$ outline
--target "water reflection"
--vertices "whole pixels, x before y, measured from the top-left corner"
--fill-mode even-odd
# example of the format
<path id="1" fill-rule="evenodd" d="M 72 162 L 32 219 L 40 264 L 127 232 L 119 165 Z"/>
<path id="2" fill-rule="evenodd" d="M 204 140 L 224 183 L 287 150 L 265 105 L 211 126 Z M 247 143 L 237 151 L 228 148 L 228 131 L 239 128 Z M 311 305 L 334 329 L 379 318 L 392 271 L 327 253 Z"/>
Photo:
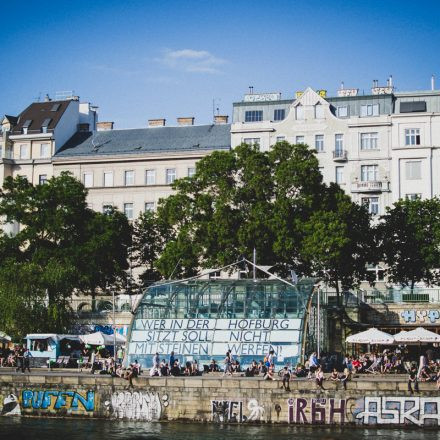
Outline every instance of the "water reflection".
<path id="1" fill-rule="evenodd" d="M 70 439 L 105 440 L 119 439 L 130 440 L 256 440 L 266 440 L 270 438 L 274 440 L 290 440 L 294 439 L 303 440 L 375 440 L 379 437 L 383 440 L 408 439 L 415 440 L 434 440 L 439 438 L 437 431 L 433 430 L 410 429 L 382 429 L 340 428 L 332 427 L 327 428 L 300 426 L 275 426 L 261 425 L 257 426 L 200 424 L 186 423 L 162 423 L 130 422 L 102 420 L 49 419 L 31 418 L 15 418 L 1 417 L 0 422 L 0 438 L 13 438 L 17 439 L 26 438 L 50 440 Z"/>

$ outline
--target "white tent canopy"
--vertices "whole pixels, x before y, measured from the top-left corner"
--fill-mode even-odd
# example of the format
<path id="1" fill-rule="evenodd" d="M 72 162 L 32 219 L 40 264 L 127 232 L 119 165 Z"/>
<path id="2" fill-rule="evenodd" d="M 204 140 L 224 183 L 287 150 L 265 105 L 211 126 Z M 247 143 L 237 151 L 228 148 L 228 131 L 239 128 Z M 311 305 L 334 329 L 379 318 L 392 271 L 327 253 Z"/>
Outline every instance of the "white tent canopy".
<path id="1" fill-rule="evenodd" d="M 105 345 L 110 346 L 114 344 L 114 335 L 108 335 L 99 331 L 94 333 L 86 335 L 80 335 L 80 338 L 83 343 L 91 345 Z M 116 345 L 124 345 L 126 342 L 126 338 L 122 335 L 116 332 Z"/>
<path id="2" fill-rule="evenodd" d="M 354 344 L 371 344 L 390 345 L 394 343 L 394 337 L 387 333 L 381 331 L 375 328 L 371 328 L 367 330 L 354 335 L 347 336 L 346 342 Z"/>
<path id="3" fill-rule="evenodd" d="M 27 336 L 26 334 L 26 339 L 34 340 L 38 340 L 51 339 L 56 342 L 60 341 L 64 339 L 77 340 L 80 338 L 76 335 L 60 334 L 28 334 Z"/>
<path id="4" fill-rule="evenodd" d="M 11 341 L 11 337 L 9 336 L 5 333 L 1 331 L 0 332 L 0 342 L 9 342 Z"/>
<path id="5" fill-rule="evenodd" d="M 397 343 L 429 343 L 440 342 L 440 335 L 437 334 L 422 327 L 419 327 L 415 329 L 404 333 L 402 332 L 394 336 Z"/>

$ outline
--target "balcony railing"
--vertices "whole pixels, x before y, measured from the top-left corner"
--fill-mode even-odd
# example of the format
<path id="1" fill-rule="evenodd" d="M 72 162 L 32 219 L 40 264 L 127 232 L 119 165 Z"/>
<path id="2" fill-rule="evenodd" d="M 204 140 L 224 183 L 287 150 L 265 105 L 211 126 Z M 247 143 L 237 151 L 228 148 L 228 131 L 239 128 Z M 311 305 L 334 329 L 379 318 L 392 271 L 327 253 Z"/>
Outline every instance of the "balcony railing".
<path id="1" fill-rule="evenodd" d="M 352 189 L 351 187 L 352 192 L 378 192 L 389 191 L 389 182 L 387 181 L 357 181 L 352 183 Z"/>
<path id="2" fill-rule="evenodd" d="M 342 162 L 343 161 L 347 161 L 347 156 L 348 158 L 347 151 L 345 150 L 341 150 L 337 149 L 333 151 L 333 160 Z"/>

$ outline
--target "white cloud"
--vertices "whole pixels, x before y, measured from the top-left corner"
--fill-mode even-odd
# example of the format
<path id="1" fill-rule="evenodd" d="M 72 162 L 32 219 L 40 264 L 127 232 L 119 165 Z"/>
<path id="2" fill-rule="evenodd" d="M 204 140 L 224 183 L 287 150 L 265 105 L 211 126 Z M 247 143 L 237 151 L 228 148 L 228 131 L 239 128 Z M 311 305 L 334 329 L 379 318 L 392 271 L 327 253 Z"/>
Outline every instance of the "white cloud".
<path id="1" fill-rule="evenodd" d="M 209 52 L 204 50 L 183 49 L 179 50 L 165 50 L 160 58 L 157 58 L 156 61 L 168 67 L 178 70 L 187 72 L 208 73 L 212 74 L 221 73 L 220 68 L 226 61 L 213 55 Z"/>

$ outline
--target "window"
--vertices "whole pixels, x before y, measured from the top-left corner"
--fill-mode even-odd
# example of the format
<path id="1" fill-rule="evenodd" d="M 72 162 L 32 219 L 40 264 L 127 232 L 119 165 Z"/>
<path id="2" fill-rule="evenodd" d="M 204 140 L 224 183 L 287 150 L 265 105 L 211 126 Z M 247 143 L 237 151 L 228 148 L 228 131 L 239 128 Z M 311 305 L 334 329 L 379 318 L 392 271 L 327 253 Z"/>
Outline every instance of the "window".
<path id="1" fill-rule="evenodd" d="M 83 183 L 86 188 L 94 187 L 93 186 L 93 173 L 89 172 L 83 174 Z"/>
<path id="2" fill-rule="evenodd" d="M 145 212 L 149 211 L 151 211 L 149 212 L 154 211 L 155 207 L 155 203 L 153 202 L 146 202 L 145 205 Z"/>
<path id="3" fill-rule="evenodd" d="M 45 143 L 40 145 L 40 158 L 49 158 L 50 156 L 50 145 L 49 143 Z"/>
<path id="4" fill-rule="evenodd" d="M 196 168 L 194 167 L 188 167 L 187 171 L 187 175 L 190 179 L 191 178 L 195 175 L 196 171 Z"/>
<path id="5" fill-rule="evenodd" d="M 28 132 L 28 130 L 31 124 L 32 124 L 32 120 L 26 120 L 23 125 L 22 128 L 23 134 L 27 134 Z"/>
<path id="6" fill-rule="evenodd" d="M 132 220 L 133 218 L 133 203 L 125 203 L 124 206 L 124 213 L 128 220 Z"/>
<path id="7" fill-rule="evenodd" d="M 366 198 L 362 198 L 362 204 L 367 207 L 370 214 L 377 215 L 379 214 L 379 197 L 364 197 Z"/>
<path id="8" fill-rule="evenodd" d="M 274 121 L 281 121 L 285 119 L 285 109 L 275 109 L 274 112 Z"/>
<path id="9" fill-rule="evenodd" d="M 282 142 L 285 141 L 285 136 L 277 136 L 276 139 L 277 144 L 278 142 Z"/>
<path id="10" fill-rule="evenodd" d="M 303 120 L 304 118 L 304 110 L 303 106 L 299 105 L 296 108 L 296 119 L 299 120 Z"/>
<path id="11" fill-rule="evenodd" d="M 130 171 L 125 171 L 124 176 L 124 182 L 125 186 L 135 185 L 134 184 L 134 171 L 132 170 L 128 170 Z"/>
<path id="12" fill-rule="evenodd" d="M 112 187 L 113 185 L 113 172 L 104 172 L 103 177 L 103 181 L 104 187 Z"/>
<path id="13" fill-rule="evenodd" d="M 243 142 L 249 145 L 258 145 L 259 147 L 260 142 L 260 138 L 245 138 L 244 137 Z"/>
<path id="14" fill-rule="evenodd" d="M 319 152 L 323 152 L 324 150 L 324 135 L 315 135 L 315 149 Z"/>
<path id="15" fill-rule="evenodd" d="M 263 111 L 261 110 L 253 110 L 251 111 L 245 111 L 245 122 L 258 122 L 263 120 Z"/>
<path id="16" fill-rule="evenodd" d="M 24 145 L 20 145 L 19 150 L 19 158 L 21 159 L 25 159 L 29 158 L 29 149 L 27 144 L 22 144 Z"/>
<path id="17" fill-rule="evenodd" d="M 421 161 L 409 161 L 405 163 L 406 179 L 409 180 L 420 180 L 421 178 Z"/>
<path id="18" fill-rule="evenodd" d="M 146 185 L 155 185 L 156 181 L 156 171 L 153 169 L 149 169 L 151 170 L 146 170 Z"/>
<path id="19" fill-rule="evenodd" d="M 377 132 L 373 132 L 371 133 L 361 133 L 361 150 L 371 150 L 378 149 L 378 134 Z"/>
<path id="20" fill-rule="evenodd" d="M 343 150 L 343 134 L 335 134 L 335 151 L 341 153 Z"/>
<path id="21" fill-rule="evenodd" d="M 364 105 L 361 105 L 361 111 L 360 116 L 362 117 L 375 116 L 379 116 L 379 104 L 368 104 Z"/>
<path id="22" fill-rule="evenodd" d="M 364 165 L 362 166 L 361 167 L 361 181 L 377 181 L 378 179 L 378 166 L 376 165 Z"/>
<path id="23" fill-rule="evenodd" d="M 43 175 L 39 175 L 39 184 L 42 185 L 46 183 L 47 181 L 47 175 L 45 174 L 41 174 Z"/>
<path id="24" fill-rule="evenodd" d="M 41 128 L 41 132 L 43 133 L 47 133 L 48 127 L 51 121 L 51 118 L 46 118 L 43 122 Z"/>
<path id="25" fill-rule="evenodd" d="M 113 206 L 110 204 L 104 204 L 103 207 L 103 214 L 110 214 L 113 210 Z"/>
<path id="26" fill-rule="evenodd" d="M 305 140 L 305 137 L 303 136 L 296 136 L 296 144 L 304 144 Z"/>
<path id="27" fill-rule="evenodd" d="M 405 145 L 420 145 L 421 143 L 420 133 L 420 129 L 405 129 Z"/>
<path id="28" fill-rule="evenodd" d="M 320 104 L 316 104 L 315 107 L 315 118 L 318 119 L 323 119 L 324 117 L 324 106 Z"/>
<path id="29" fill-rule="evenodd" d="M 337 108 L 337 115 L 339 118 L 343 118 L 348 117 L 349 113 L 348 112 L 348 106 L 340 106 L 338 107 Z"/>
<path id="30" fill-rule="evenodd" d="M 337 166 L 336 168 L 335 166 L 335 181 L 338 185 L 339 184 L 343 183 L 343 168 L 345 168 L 341 166 Z"/>
<path id="31" fill-rule="evenodd" d="M 166 169 L 166 184 L 172 184 L 176 179 L 176 171 L 173 167 L 173 169 Z"/>
<path id="32" fill-rule="evenodd" d="M 420 200 L 422 198 L 422 194 L 418 193 L 415 193 L 411 194 L 406 194 L 406 199 L 411 201 Z"/>

